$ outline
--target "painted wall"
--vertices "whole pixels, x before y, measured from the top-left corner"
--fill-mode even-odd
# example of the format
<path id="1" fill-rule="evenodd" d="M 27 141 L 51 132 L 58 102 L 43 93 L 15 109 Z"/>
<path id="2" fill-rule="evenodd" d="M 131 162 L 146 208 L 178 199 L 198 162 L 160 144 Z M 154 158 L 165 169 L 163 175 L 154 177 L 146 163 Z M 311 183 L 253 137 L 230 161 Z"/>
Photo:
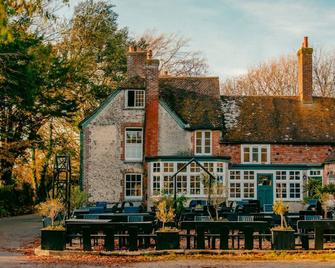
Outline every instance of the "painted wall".
<path id="1" fill-rule="evenodd" d="M 124 101 L 125 91 L 120 91 L 105 108 L 96 115 L 86 127 L 83 127 L 83 139 L 84 143 L 83 152 L 83 161 L 84 165 L 83 176 L 83 187 L 91 196 L 90 201 L 117 201 L 124 199 L 124 174 L 128 172 L 136 172 L 143 173 L 143 163 L 126 163 L 123 161 L 124 149 L 124 129 L 128 126 L 143 126 L 144 122 L 144 110 L 134 109 L 124 109 Z"/>
<path id="2" fill-rule="evenodd" d="M 159 104 L 159 117 L 158 146 L 158 155 L 193 155 L 192 148 L 192 141 L 191 139 L 192 133 L 181 128 L 172 116 Z"/>

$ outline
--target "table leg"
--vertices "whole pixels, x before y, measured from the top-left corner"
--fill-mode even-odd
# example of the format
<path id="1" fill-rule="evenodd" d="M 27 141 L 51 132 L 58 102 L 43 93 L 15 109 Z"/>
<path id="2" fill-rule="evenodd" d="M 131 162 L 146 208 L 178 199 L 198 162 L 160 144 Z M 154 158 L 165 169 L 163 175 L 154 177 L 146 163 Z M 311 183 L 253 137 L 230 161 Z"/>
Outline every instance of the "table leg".
<path id="1" fill-rule="evenodd" d="M 244 230 L 245 242 L 245 249 L 251 250 L 252 248 L 253 250 L 253 230 L 248 228 Z"/>
<path id="2" fill-rule="evenodd" d="M 315 228 L 315 249 L 318 250 L 322 250 L 323 248 L 323 238 L 324 230 L 320 228 Z"/>
<path id="3" fill-rule="evenodd" d="M 302 245 L 302 249 L 308 250 L 309 248 L 309 244 L 308 231 L 306 230 L 301 230 L 301 234 L 300 238 Z"/>
<path id="4" fill-rule="evenodd" d="M 204 229 L 203 227 L 199 227 L 196 229 L 197 239 L 197 249 L 203 249 L 205 248 L 205 244 Z"/>
<path id="5" fill-rule="evenodd" d="M 129 244 L 128 246 L 131 251 L 139 249 L 138 248 L 137 244 L 138 238 L 138 231 L 136 227 L 130 227 L 128 230 L 128 234 L 129 234 L 128 238 Z"/>
<path id="6" fill-rule="evenodd" d="M 190 244 L 191 240 L 190 233 L 190 229 L 187 229 L 187 234 L 186 243 L 187 249 L 190 249 Z"/>
<path id="7" fill-rule="evenodd" d="M 91 241 L 91 236 L 90 227 L 88 226 L 84 226 L 82 227 L 83 233 L 83 250 L 86 251 L 90 251 L 92 250 Z"/>
<path id="8" fill-rule="evenodd" d="M 105 235 L 106 235 L 105 238 L 105 250 L 108 251 L 113 251 L 115 248 L 114 234 L 114 230 L 111 228 L 106 228 Z"/>
<path id="9" fill-rule="evenodd" d="M 223 228 L 220 231 L 220 249 L 228 249 L 228 245 L 229 233 L 229 229 Z"/>

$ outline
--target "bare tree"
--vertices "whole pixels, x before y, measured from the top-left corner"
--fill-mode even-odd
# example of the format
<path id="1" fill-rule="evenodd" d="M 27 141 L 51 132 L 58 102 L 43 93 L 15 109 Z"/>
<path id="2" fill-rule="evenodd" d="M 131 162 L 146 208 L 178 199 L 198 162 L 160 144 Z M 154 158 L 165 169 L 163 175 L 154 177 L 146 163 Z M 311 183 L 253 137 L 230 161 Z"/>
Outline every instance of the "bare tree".
<path id="1" fill-rule="evenodd" d="M 158 33 L 154 31 L 147 31 L 140 37 L 138 43 L 140 44 L 142 43 L 147 49 L 151 49 L 153 52 L 153 57 L 160 60 L 160 66 L 161 72 L 167 72 L 177 76 L 197 76 L 202 75 L 207 73 L 208 69 L 207 61 L 202 54 L 198 51 L 190 51 L 188 47 L 189 45 L 190 39 L 188 39 L 175 33 L 168 34 L 164 33 Z"/>
<path id="2" fill-rule="evenodd" d="M 296 95 L 298 91 L 297 82 L 297 65 L 295 57 L 292 55 L 287 56 L 283 56 L 278 59 L 275 59 L 258 65 L 252 68 L 244 75 L 234 78 L 227 79 L 222 85 L 222 90 L 225 95 Z"/>
<path id="3" fill-rule="evenodd" d="M 314 94 L 321 96 L 330 97 L 335 97 L 335 55 L 334 51 L 326 51 L 321 49 L 315 50 L 313 61 L 314 64 L 313 69 L 313 78 Z"/>
<path id="4" fill-rule="evenodd" d="M 258 65 L 248 70 L 246 74 L 240 76 L 227 79 L 221 86 L 222 93 L 225 95 L 259 95 L 292 96 L 298 95 L 297 68 L 297 60 L 296 55 L 292 54 L 293 55 L 284 56 Z M 316 49 L 313 57 L 313 87 L 314 95 L 320 96 L 331 97 L 335 97 L 335 55 L 334 51 L 327 51 L 319 49 Z"/>

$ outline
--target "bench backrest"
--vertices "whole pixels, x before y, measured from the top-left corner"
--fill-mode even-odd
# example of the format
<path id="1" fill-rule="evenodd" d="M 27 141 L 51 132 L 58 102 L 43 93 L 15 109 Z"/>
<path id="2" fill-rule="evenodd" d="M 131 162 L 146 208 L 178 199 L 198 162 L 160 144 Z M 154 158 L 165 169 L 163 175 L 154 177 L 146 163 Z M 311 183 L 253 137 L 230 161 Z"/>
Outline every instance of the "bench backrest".
<path id="1" fill-rule="evenodd" d="M 133 216 L 128 216 L 128 222 L 142 222 L 144 221 L 144 217 L 139 215 L 131 215 Z"/>
<path id="2" fill-rule="evenodd" d="M 241 215 L 239 216 L 238 217 L 238 221 L 243 222 L 253 222 L 254 220 L 254 216 L 247 216 L 243 215 L 243 216 Z"/>

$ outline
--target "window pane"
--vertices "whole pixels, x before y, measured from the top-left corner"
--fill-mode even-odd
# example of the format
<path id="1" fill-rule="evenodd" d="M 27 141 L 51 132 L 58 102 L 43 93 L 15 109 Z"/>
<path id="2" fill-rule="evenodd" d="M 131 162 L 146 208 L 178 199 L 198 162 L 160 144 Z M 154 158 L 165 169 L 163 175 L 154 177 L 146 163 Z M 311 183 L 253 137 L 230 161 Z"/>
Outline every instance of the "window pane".
<path id="1" fill-rule="evenodd" d="M 127 106 L 130 107 L 134 107 L 135 105 L 135 91 L 131 90 L 127 90 Z"/>
<path id="2" fill-rule="evenodd" d="M 267 147 L 262 147 L 261 150 L 261 161 L 262 163 L 266 163 L 267 161 Z"/>
<path id="3" fill-rule="evenodd" d="M 184 175 L 180 176 L 179 175 L 176 177 L 177 187 L 177 193 L 180 194 L 187 194 L 187 176 Z"/>
<path id="4" fill-rule="evenodd" d="M 258 155 L 258 148 L 256 147 L 252 147 L 252 162 L 258 163 L 259 162 Z"/>
<path id="5" fill-rule="evenodd" d="M 160 186 L 160 176 L 153 176 L 153 195 L 159 195 L 161 191 Z"/>
<path id="6" fill-rule="evenodd" d="M 137 90 L 135 93 L 135 107 L 144 107 L 144 91 L 142 90 Z"/>
<path id="7" fill-rule="evenodd" d="M 190 176 L 190 194 L 193 195 L 200 195 L 201 191 L 201 180 L 200 176 L 192 176 L 194 175 Z"/>
<path id="8" fill-rule="evenodd" d="M 248 147 L 244 147 L 243 150 L 244 156 L 243 154 L 244 158 L 244 162 L 250 162 L 250 148 Z"/>
<path id="9" fill-rule="evenodd" d="M 127 174 L 126 176 L 126 180 L 125 187 L 126 185 L 125 193 L 126 191 L 126 196 L 131 197 L 138 197 L 142 196 L 142 175 L 140 174 Z"/>
<path id="10" fill-rule="evenodd" d="M 125 153 L 125 159 L 128 160 L 142 160 L 142 133 L 142 129 L 126 129 L 126 134 Z"/>

